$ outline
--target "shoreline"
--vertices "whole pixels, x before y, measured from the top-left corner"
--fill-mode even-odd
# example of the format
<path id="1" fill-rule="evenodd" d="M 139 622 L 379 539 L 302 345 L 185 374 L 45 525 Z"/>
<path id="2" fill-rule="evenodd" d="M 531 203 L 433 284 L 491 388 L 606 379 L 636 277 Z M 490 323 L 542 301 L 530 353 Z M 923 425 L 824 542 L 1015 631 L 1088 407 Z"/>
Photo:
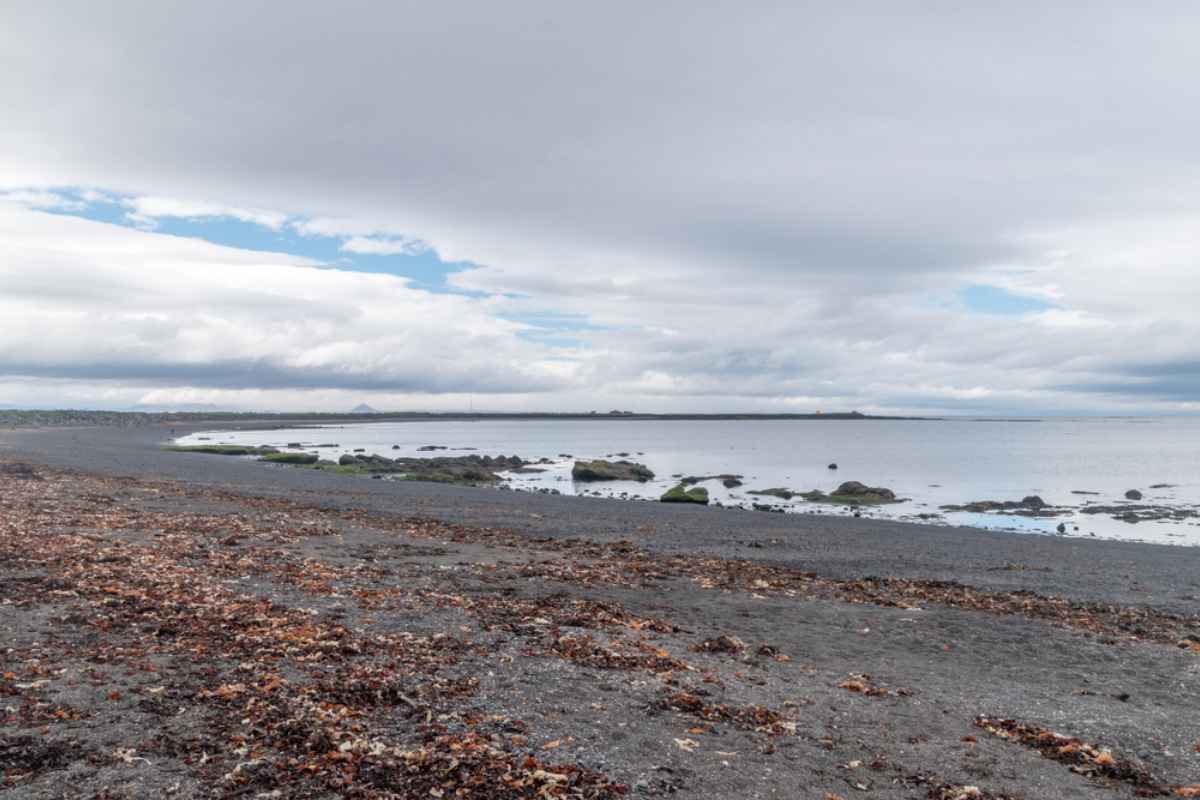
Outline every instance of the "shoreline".
<path id="1" fill-rule="evenodd" d="M 946 476 L 906 481 L 909 476 L 874 474 L 871 484 L 894 489 L 898 502 L 852 503 L 829 502 L 815 492 L 834 493 L 845 477 L 860 477 L 852 471 L 838 478 L 835 471 L 795 482 L 783 473 L 756 477 L 756 465 L 727 460 L 723 463 L 706 463 L 702 468 L 677 460 L 667 466 L 652 459 L 662 455 L 661 449 L 650 444 L 623 444 L 628 451 L 577 443 L 522 453 L 533 469 L 504 474 L 498 482 L 457 481 L 466 485 L 489 485 L 493 489 L 658 503 L 680 481 L 704 485 L 709 506 L 790 514 L 845 514 L 934 526 L 964 527 L 1021 535 L 1067 536 L 1200 547 L 1195 530 L 1200 513 L 1194 494 L 1188 500 L 1172 495 L 1177 485 L 1165 482 L 1141 485 L 1148 496 L 1131 501 L 1126 487 L 1105 492 L 1044 487 L 1033 482 L 998 497 L 988 487 L 975 486 L 978 492 L 952 492 L 945 489 Z M 280 428 L 251 421 L 203 431 L 211 436 L 184 436 L 179 441 L 194 449 L 234 444 L 235 446 L 268 446 L 290 452 L 304 452 L 320 464 L 304 464 L 303 468 L 361 473 L 386 480 L 406 479 L 384 462 L 398 458 L 419 473 L 408 480 L 420 480 L 421 464 L 408 464 L 409 458 L 458 457 L 465 462 L 443 467 L 470 469 L 469 460 L 478 449 L 474 439 L 456 440 L 456 446 L 413 448 L 357 438 L 353 445 L 303 443 L 312 428 L 329 431 L 328 441 L 336 441 L 335 430 L 368 429 L 386 423 L 333 424 L 309 427 L 302 424 Z M 573 460 L 635 458 L 658 474 L 641 483 L 574 482 L 569 469 Z M 377 461 L 373 464 L 342 469 L 334 464 L 341 457 L 363 456 Z M 264 439 L 239 435 L 247 432 L 290 430 L 288 438 Z M 747 483 L 718 485 L 714 479 L 732 476 Z M 513 452 L 492 440 L 489 453 Z M 646 456 L 637 447 L 659 449 L 659 454 Z M 565 446 L 579 455 L 559 453 Z"/>
<path id="2" fill-rule="evenodd" d="M 1121 797 L 1200 784 L 1192 720 L 1179 709 L 1200 705 L 1200 554 L 1168 546 L 1010 535 L 870 520 L 760 514 L 351 478 L 161 450 L 170 426 L 0 431 L 0 551 L 3 686 L 17 712 L 0 738 L 8 791 L 15 797 L 46 798 L 126 787 L 126 796 L 225 796 L 279 792 L 284 796 L 429 796 L 431 788 L 485 800 L 502 774 L 521 781 L 508 797 L 796 797 L 947 798 Z M 1083 753 L 1109 753 L 1082 775 L 1020 743 L 1050 729 Z M 314 708 L 343 708 L 345 717 L 312 716 Z"/>
<path id="3" fill-rule="evenodd" d="M 278 423 L 278 427 L 306 427 L 305 422 L 314 425 L 384 422 L 520 420 L 627 421 L 917 421 L 931 422 L 946 421 L 944 417 L 871 415 L 854 412 L 760 414 L 756 413 L 721 413 L 699 414 L 615 412 L 562 413 L 556 412 L 369 412 L 357 413 L 291 412 L 269 413 L 245 412 L 127 412 L 0 409 L 0 427 L 52 427 L 68 425 L 102 425 L 135 426 L 164 424 L 267 425 Z M 1037 422 L 1035 418 L 1013 418 L 1012 422 Z M 1001 420 L 982 418 L 976 421 L 992 422 Z"/>
<path id="4" fill-rule="evenodd" d="M 859 578 L 882 574 L 964 582 L 1003 589 L 1047 587 L 1048 591 L 1120 604 L 1154 603 L 1184 609 L 1200 594 L 1200 548 L 1089 537 L 1067 537 L 845 515 L 760 513 L 726 508 L 630 501 L 607 497 L 554 495 L 415 481 L 380 481 L 220 456 L 166 451 L 161 445 L 178 436 L 211 430 L 207 423 L 117 427 L 0 429 L 0 455 L 54 467 L 138 478 L 163 478 L 265 496 L 318 497 L 333 508 L 353 504 L 371 511 L 390 512 L 400 505 L 432 520 L 454 524 L 503 526 L 533 537 L 582 537 L 610 543 L 628 535 L 630 528 L 656 531 L 650 546 L 668 553 L 702 551 L 718 557 L 745 557 L 783 564 L 807 564 L 840 578 Z M 1077 569 L 1032 577 L 1030 572 L 998 570 L 1008 563 L 1034 565 L 1074 564 Z M 260 420 L 242 422 L 237 428 L 267 430 L 275 427 Z M 1146 577 L 1131 583 L 1123 567 L 1136 566 Z"/>
<path id="5" fill-rule="evenodd" d="M 222 796 L 282 792 L 282 796 L 429 796 L 432 788 L 483 800 L 503 774 L 523 782 L 506 797 L 864 797 L 998 800 L 1111 796 L 1200 784 L 1189 707 L 1200 705 L 1200 556 L 1180 548 L 1093 540 L 1062 540 L 864 520 L 741 513 L 318 475 L 162 451 L 163 428 L 0 431 L 0 570 L 3 685 L 15 714 L 0 739 L 8 791 L 13 797 L 47 798 L 124 788 L 125 796 Z M 1075 750 L 1110 755 L 1083 762 L 1084 775 L 1020 742 L 1049 728 Z M 321 707 L 348 716 L 312 716 Z"/>

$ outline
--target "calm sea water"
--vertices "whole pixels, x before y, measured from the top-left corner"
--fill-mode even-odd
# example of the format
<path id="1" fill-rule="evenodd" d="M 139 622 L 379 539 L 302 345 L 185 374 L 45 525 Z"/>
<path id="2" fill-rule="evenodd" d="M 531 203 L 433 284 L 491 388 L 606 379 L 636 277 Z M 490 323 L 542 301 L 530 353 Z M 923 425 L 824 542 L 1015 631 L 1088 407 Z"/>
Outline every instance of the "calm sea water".
<path id="1" fill-rule="evenodd" d="M 1200 545 L 1200 529 L 1195 520 L 1128 523 L 1101 514 L 1089 515 L 1076 512 L 1084 503 L 1123 504 L 1126 490 L 1142 490 L 1145 503 L 1181 508 L 1200 508 L 1200 418 L 1090 418 L 1029 421 L 730 421 L 506 420 L 375 423 L 268 431 L 215 432 L 187 437 L 180 443 L 221 442 L 266 445 L 338 443 L 337 449 L 312 450 L 330 459 L 359 448 L 386 456 L 441 454 L 417 452 L 423 444 L 451 447 L 447 455 L 468 453 L 518 455 L 529 461 L 548 456 L 553 462 L 544 473 L 510 476 L 510 488 L 655 499 L 677 482 L 672 475 L 741 474 L 746 485 L 729 491 L 715 480 L 702 484 L 715 502 L 745 506 L 765 500 L 795 513 L 846 514 L 848 510 L 796 500 L 786 502 L 746 495 L 749 489 L 776 487 L 831 490 L 847 479 L 891 488 L 907 502 L 863 511 L 868 515 L 916 520 L 918 514 L 942 514 L 932 521 L 1055 535 L 1060 521 L 1067 525 L 1067 535 Z M 654 470 L 658 478 L 650 483 L 574 484 L 569 477 L 573 458 L 601 458 L 622 453 Z M 1076 511 L 1057 519 L 939 512 L 938 506 L 980 500 L 1018 500 L 1031 493 Z M 1172 484 L 1170 488 L 1150 489 L 1154 484 Z"/>

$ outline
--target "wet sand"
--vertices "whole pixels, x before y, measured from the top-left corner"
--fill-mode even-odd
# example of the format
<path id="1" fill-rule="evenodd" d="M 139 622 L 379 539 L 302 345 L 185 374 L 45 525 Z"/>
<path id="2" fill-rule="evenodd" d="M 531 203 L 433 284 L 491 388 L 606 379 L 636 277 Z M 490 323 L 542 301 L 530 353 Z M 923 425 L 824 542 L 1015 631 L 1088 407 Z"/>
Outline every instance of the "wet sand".
<path id="1" fill-rule="evenodd" d="M 1200 704 L 1200 553 L 1188 548 L 999 533 L 848 518 L 783 515 L 371 480 L 160 450 L 169 428 L 0 430 L 0 463 L 33 465 L 34 476 L 0 472 L 5 557 L 0 573 L 9 716 L 0 757 L 12 796 L 187 796 L 417 796 L 516 797 L 553 796 L 810 797 L 1121 797 L 1200 784 L 1200 734 L 1191 712 Z M 1044 728 L 1082 741 L 1039 748 L 1026 733 Z M 277 726 L 291 718 L 303 729 L 282 736 Z M 460 753 L 460 765 L 445 773 L 445 753 Z M 275 629 L 250 624 L 259 617 L 279 620 Z M 349 709 L 336 720 L 312 710 Z"/>

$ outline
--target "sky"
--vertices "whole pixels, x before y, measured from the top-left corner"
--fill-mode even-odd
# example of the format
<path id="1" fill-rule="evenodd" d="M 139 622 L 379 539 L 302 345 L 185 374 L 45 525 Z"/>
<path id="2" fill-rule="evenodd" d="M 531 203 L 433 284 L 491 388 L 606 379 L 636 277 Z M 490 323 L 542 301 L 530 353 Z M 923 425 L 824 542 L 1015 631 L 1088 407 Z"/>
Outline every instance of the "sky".
<path id="1" fill-rule="evenodd" d="M 140 2 L 0 3 L 0 406 L 342 411 L 364 402 L 378 409 L 720 412 L 846 411 L 947 414 L 1171 414 L 1200 412 L 1200 53 L 1200 9 L 1188 2 L 1107 3 L 614 3 Z"/>

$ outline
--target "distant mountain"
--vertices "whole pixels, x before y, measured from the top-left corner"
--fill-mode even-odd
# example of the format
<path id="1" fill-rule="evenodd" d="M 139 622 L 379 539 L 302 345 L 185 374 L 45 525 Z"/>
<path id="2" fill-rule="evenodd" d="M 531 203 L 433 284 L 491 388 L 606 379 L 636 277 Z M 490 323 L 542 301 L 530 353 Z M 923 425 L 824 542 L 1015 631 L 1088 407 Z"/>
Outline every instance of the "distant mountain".
<path id="1" fill-rule="evenodd" d="M 352 409 L 350 413 L 359 414 L 376 414 L 380 412 L 372 407 L 364 403 L 365 404 L 360 404 Z"/>

